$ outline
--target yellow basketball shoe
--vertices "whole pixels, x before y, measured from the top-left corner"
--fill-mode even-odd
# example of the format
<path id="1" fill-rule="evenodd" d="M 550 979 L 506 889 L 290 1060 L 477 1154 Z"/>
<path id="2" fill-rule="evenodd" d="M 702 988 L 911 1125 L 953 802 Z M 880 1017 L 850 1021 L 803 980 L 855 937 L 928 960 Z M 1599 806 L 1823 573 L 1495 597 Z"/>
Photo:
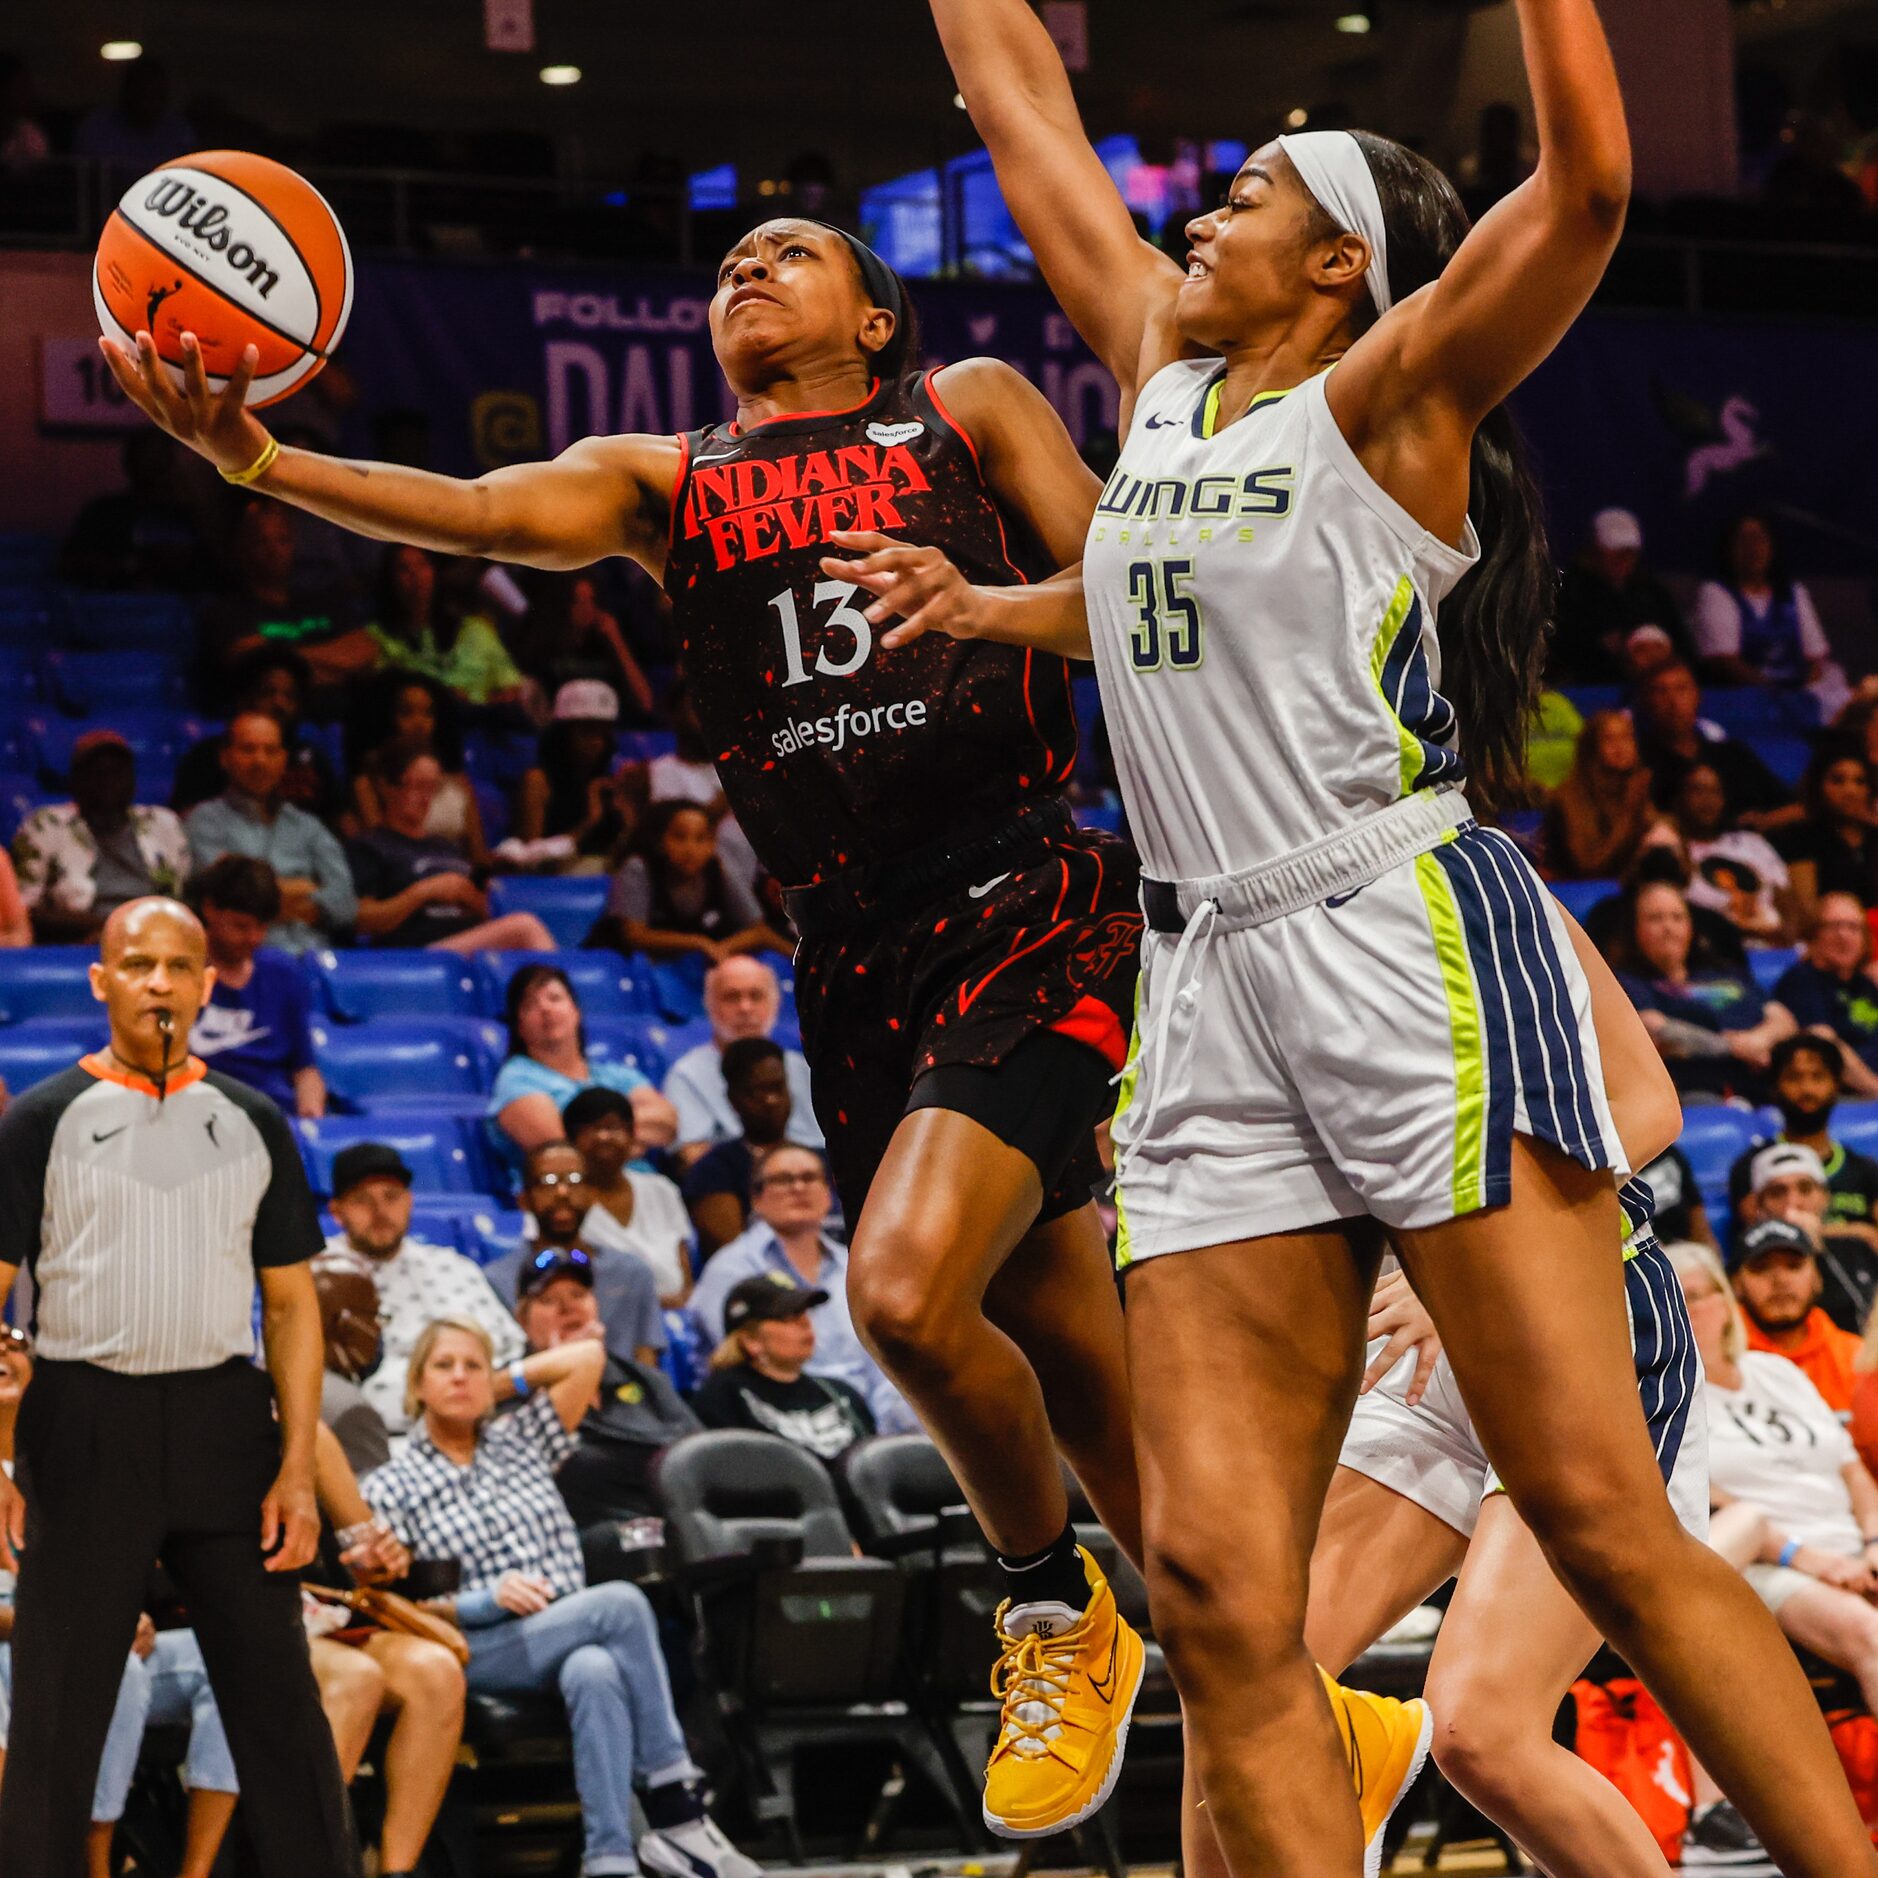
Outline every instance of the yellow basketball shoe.
<path id="1" fill-rule="evenodd" d="M 1419 1698 L 1403 1701 L 1343 1687 L 1319 1669 L 1350 1765 L 1362 1812 L 1365 1840 L 1365 1878 L 1376 1878 L 1380 1871 L 1384 1832 L 1390 1818 L 1424 1766 L 1432 1743 L 1433 1715 L 1427 1703 Z"/>
<path id="2" fill-rule="evenodd" d="M 1092 1815 L 1108 1798 L 1120 1770 L 1131 1715 L 1142 1678 L 1145 1657 L 1141 1638 L 1119 1614 L 1107 1580 L 1086 1549 L 1080 1550 L 1091 1596 L 1083 1612 L 1057 1602 L 1000 1605 L 996 1618 L 1002 1653 L 992 1675 L 991 1690 L 1003 1701 L 1000 1730 L 987 1767 L 983 1815 L 989 1829 L 1014 1840 L 1040 1837 L 1074 1826 Z"/>

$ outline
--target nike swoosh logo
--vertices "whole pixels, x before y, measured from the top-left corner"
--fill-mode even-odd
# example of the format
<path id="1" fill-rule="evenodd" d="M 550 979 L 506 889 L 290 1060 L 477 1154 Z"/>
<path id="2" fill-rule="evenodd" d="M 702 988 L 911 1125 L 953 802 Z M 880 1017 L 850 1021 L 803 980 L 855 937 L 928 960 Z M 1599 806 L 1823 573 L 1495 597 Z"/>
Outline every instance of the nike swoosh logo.
<path id="1" fill-rule="evenodd" d="M 1176 427 L 1183 421 L 1178 418 L 1162 418 L 1151 416 L 1145 420 L 1145 427 L 1149 429 Z"/>
<path id="2" fill-rule="evenodd" d="M 1104 1678 L 1091 1677 L 1091 1687 L 1105 1702 L 1112 1705 L 1116 1669 L 1119 1626 L 1111 1633 L 1110 1655 Z"/>
<path id="3" fill-rule="evenodd" d="M 94 1142 L 100 1144 L 113 1138 L 124 1131 L 128 1124 L 123 1124 L 116 1128 L 102 1133 L 94 1131 L 92 1138 Z"/>
<path id="4" fill-rule="evenodd" d="M 670 1838 L 662 1834 L 658 1837 L 660 1848 L 684 1861 L 699 1878 L 719 1878 L 718 1868 L 695 1855 L 686 1848 L 673 1842 Z"/>
<path id="5" fill-rule="evenodd" d="M 733 451 L 708 455 L 700 455 L 692 459 L 694 465 L 699 465 L 729 460 L 739 455 L 739 451 Z"/>
<path id="6" fill-rule="evenodd" d="M 1010 878 L 1008 871 L 980 885 L 968 889 L 969 897 L 980 899 L 985 897 L 1001 883 Z"/>
<path id="7" fill-rule="evenodd" d="M 1323 903 L 1328 909 L 1335 910 L 1348 904 L 1356 898 L 1366 888 L 1360 887 L 1342 894 L 1330 897 Z"/>

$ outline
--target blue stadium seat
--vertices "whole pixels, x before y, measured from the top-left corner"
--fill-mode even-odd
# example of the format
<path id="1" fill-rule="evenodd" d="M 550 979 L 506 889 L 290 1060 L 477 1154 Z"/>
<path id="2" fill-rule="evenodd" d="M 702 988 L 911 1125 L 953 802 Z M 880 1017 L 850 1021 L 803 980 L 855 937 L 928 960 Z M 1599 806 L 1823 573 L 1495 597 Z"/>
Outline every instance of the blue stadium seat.
<path id="1" fill-rule="evenodd" d="M 535 765 L 539 740 L 533 732 L 501 732 L 472 728 L 464 734 L 465 765 L 471 775 L 494 782 L 504 789 L 512 790 L 529 768 Z"/>
<path id="2" fill-rule="evenodd" d="M 504 1014 L 507 983 L 522 966 L 537 963 L 554 964 L 566 972 L 588 1017 L 652 1017 L 658 1015 L 649 962 L 609 951 L 532 952 L 511 950 L 479 952 L 476 962 L 482 978 L 485 1011 L 495 1018 Z"/>
<path id="3" fill-rule="evenodd" d="M 1833 1116 L 1831 1132 L 1836 1139 L 1870 1156 L 1878 1157 L 1878 1101 L 1844 1102 L 1836 1108 Z"/>
<path id="4" fill-rule="evenodd" d="M 691 1022 L 702 1016 L 704 1008 L 703 989 L 706 962 L 700 954 L 689 954 L 674 958 L 650 960 L 649 968 L 655 988 L 655 1003 L 660 1014 L 673 1023 Z"/>
<path id="5" fill-rule="evenodd" d="M 41 578 L 49 572 L 57 555 L 59 540 L 54 535 L 9 530 L 0 532 L 0 577 L 10 582 L 17 578 Z"/>
<path id="6" fill-rule="evenodd" d="M 383 1020 L 361 1025 L 330 1025 L 317 1021 L 312 1027 L 313 1050 L 332 1099 L 345 1113 L 374 1114 L 401 1108 L 450 1105 L 460 1113 L 478 1113 L 485 1090 L 482 1053 L 473 1020 Z"/>
<path id="7" fill-rule="evenodd" d="M 125 706 L 101 715 L 101 720 L 89 722 L 45 714 L 26 719 L 26 726 L 34 739 L 38 769 L 52 785 L 62 788 L 67 785 L 72 746 L 90 728 L 111 728 L 124 737 L 137 760 L 137 798 L 144 802 L 167 802 L 176 766 L 183 753 L 209 731 L 205 723 L 186 714 L 160 709 L 147 710 Z"/>
<path id="8" fill-rule="evenodd" d="M 1100 801 L 1086 801 L 1078 804 L 1073 813 L 1078 826 L 1084 829 L 1113 834 L 1120 831 L 1124 812 L 1119 799 L 1110 798 Z"/>
<path id="9" fill-rule="evenodd" d="M 1604 900 L 1621 891 L 1621 883 L 1615 880 L 1590 880 L 1586 881 L 1564 881 L 1547 883 L 1559 901 L 1581 924 L 1585 922 L 1591 910 Z"/>
<path id="10" fill-rule="evenodd" d="M 475 777 L 472 785 L 483 825 L 485 841 L 492 848 L 500 844 L 509 834 L 511 825 L 510 799 L 507 792 L 494 783 Z"/>
<path id="11" fill-rule="evenodd" d="M 1807 691 L 1784 691 L 1756 686 L 1703 688 L 1701 714 L 1733 737 L 1754 745 L 1771 736 L 1807 736 L 1819 727 L 1819 706 L 1817 698 Z"/>
<path id="12" fill-rule="evenodd" d="M 622 732 L 618 740 L 620 756 L 625 762 L 647 764 L 662 756 L 676 754 L 676 736 L 671 730 L 643 729 Z"/>
<path id="13" fill-rule="evenodd" d="M 458 1117 L 409 1110 L 387 1114 L 300 1119 L 294 1123 L 311 1184 L 320 1195 L 330 1194 L 332 1161 L 343 1148 L 358 1142 L 378 1142 L 395 1148 L 412 1171 L 415 1193 L 475 1195 L 480 1189 L 468 1128 Z"/>
<path id="14" fill-rule="evenodd" d="M 0 950 L 0 1025 L 10 1025 L 34 1019 L 74 1019 L 90 1022 L 100 1017 L 100 1006 L 91 994 L 88 971 L 97 954 L 93 947 L 34 947 Z"/>
<path id="15" fill-rule="evenodd" d="M 511 875 L 492 878 L 488 893 L 491 917 L 524 912 L 535 914 L 546 925 L 558 945 L 577 949 L 604 910 L 611 883 L 605 875 Z"/>
<path id="16" fill-rule="evenodd" d="M 0 595 L 0 644 L 15 648 L 35 649 L 45 644 L 54 634 L 54 614 L 49 605 L 35 594 L 18 590 L 10 590 Z"/>
<path id="17" fill-rule="evenodd" d="M 79 1057 L 102 1047 L 106 1040 L 106 1026 L 102 1007 L 95 1006 L 93 1019 L 43 1019 L 0 1028 L 0 1076 L 13 1096 L 71 1066 Z"/>
<path id="18" fill-rule="evenodd" d="M 1781 976 L 1802 958 L 1802 949 L 1797 947 L 1761 947 L 1748 949 L 1748 959 L 1755 982 L 1763 992 L 1770 994 Z"/>
<path id="19" fill-rule="evenodd" d="M 68 643 L 100 650 L 156 649 L 187 652 L 193 645 L 196 619 L 188 603 L 181 596 L 143 593 L 91 593 L 68 590 L 61 596 Z"/>
<path id="20" fill-rule="evenodd" d="M 1563 693 L 1583 717 L 1587 718 L 1599 711 L 1623 708 L 1629 701 L 1627 690 L 1622 684 L 1567 686 Z"/>
<path id="21" fill-rule="evenodd" d="M 1766 1131 L 1757 1116 L 1724 1105 L 1694 1105 L 1685 1111 L 1683 1129 L 1679 1141 L 1711 1213 L 1728 1211 L 1728 1173 L 1734 1162 Z"/>
<path id="22" fill-rule="evenodd" d="M 622 1064 L 638 1070 L 655 1086 L 662 1084 L 670 1063 L 662 1043 L 666 1033 L 664 1027 L 651 1020 L 595 1019 L 586 1024 L 590 1054 L 596 1060 Z"/>
<path id="23" fill-rule="evenodd" d="M 1772 772 L 1790 788 L 1797 788 L 1812 757 L 1813 745 L 1807 737 L 1795 734 L 1761 735 L 1752 742 L 1755 752 Z"/>
<path id="24" fill-rule="evenodd" d="M 181 712 L 188 705 L 188 676 L 185 661 L 171 652 L 152 650 L 81 651 L 49 650 L 41 656 L 47 694 L 67 713 L 82 717 L 107 715 L 125 707 L 168 705 Z"/>
<path id="25" fill-rule="evenodd" d="M 459 1221 L 459 1234 L 462 1250 L 479 1264 L 488 1266 L 512 1250 L 525 1239 L 526 1214 L 518 1210 L 503 1207 L 491 1201 L 487 1208 L 472 1210 Z"/>
<path id="26" fill-rule="evenodd" d="M 305 964 L 318 1007 L 343 1024 L 355 1024 L 383 1018 L 472 1018 L 480 1011 L 480 989 L 473 966 L 449 952 L 420 949 L 363 948 L 341 952 L 322 950 L 309 955 Z"/>

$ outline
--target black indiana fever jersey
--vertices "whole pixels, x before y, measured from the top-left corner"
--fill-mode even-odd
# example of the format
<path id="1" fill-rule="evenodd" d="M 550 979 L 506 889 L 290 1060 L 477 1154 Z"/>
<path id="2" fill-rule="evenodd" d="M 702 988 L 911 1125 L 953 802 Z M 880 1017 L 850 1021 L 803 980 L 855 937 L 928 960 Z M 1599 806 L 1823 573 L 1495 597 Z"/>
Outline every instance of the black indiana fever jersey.
<path id="1" fill-rule="evenodd" d="M 972 441 L 950 419 L 928 373 L 880 386 L 849 411 L 780 417 L 743 430 L 732 423 L 686 434 L 665 576 L 686 676 L 728 800 L 766 869 L 792 887 L 944 840 L 949 830 L 976 829 L 1069 779 L 1077 748 L 1067 662 L 1013 646 L 960 642 L 932 632 L 902 650 L 883 652 L 863 610 L 874 596 L 821 570 L 827 535 L 837 529 L 877 530 L 913 544 L 939 546 L 974 584 L 1006 584 L 1050 570 L 1017 518 L 1003 516 L 981 477 Z"/>

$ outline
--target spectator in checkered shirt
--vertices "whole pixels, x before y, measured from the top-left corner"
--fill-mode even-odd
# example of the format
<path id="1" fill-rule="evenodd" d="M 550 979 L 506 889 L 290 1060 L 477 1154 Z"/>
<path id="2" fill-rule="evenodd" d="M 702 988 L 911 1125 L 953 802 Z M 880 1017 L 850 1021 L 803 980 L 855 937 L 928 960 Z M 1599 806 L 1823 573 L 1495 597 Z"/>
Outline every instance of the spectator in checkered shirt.
<path id="1" fill-rule="evenodd" d="M 587 1586 L 578 1537 L 553 1473 L 576 1447 L 574 1432 L 595 1401 L 605 1357 L 601 1343 L 582 1341 L 544 1350 L 498 1371 L 487 1332 L 469 1320 L 442 1318 L 428 1325 L 410 1356 L 405 1403 L 415 1426 L 401 1453 L 361 1483 L 367 1496 L 419 1558 L 457 1558 L 462 1579 L 447 1612 L 464 1631 L 472 1652 L 466 1678 L 471 1692 L 518 1693 L 558 1687 L 567 1705 L 584 1830 L 583 1874 L 654 1873 L 659 1878 L 761 1878 L 760 1868 L 733 1847 L 705 1810 L 701 1777 L 677 1720 L 653 1614 L 644 1594 L 626 1582 Z M 643 1804 L 651 1829 L 635 1848 L 631 1829 L 634 1774 L 644 1777 Z M 497 1402 L 520 1397 L 515 1412 L 495 1417 Z"/>

